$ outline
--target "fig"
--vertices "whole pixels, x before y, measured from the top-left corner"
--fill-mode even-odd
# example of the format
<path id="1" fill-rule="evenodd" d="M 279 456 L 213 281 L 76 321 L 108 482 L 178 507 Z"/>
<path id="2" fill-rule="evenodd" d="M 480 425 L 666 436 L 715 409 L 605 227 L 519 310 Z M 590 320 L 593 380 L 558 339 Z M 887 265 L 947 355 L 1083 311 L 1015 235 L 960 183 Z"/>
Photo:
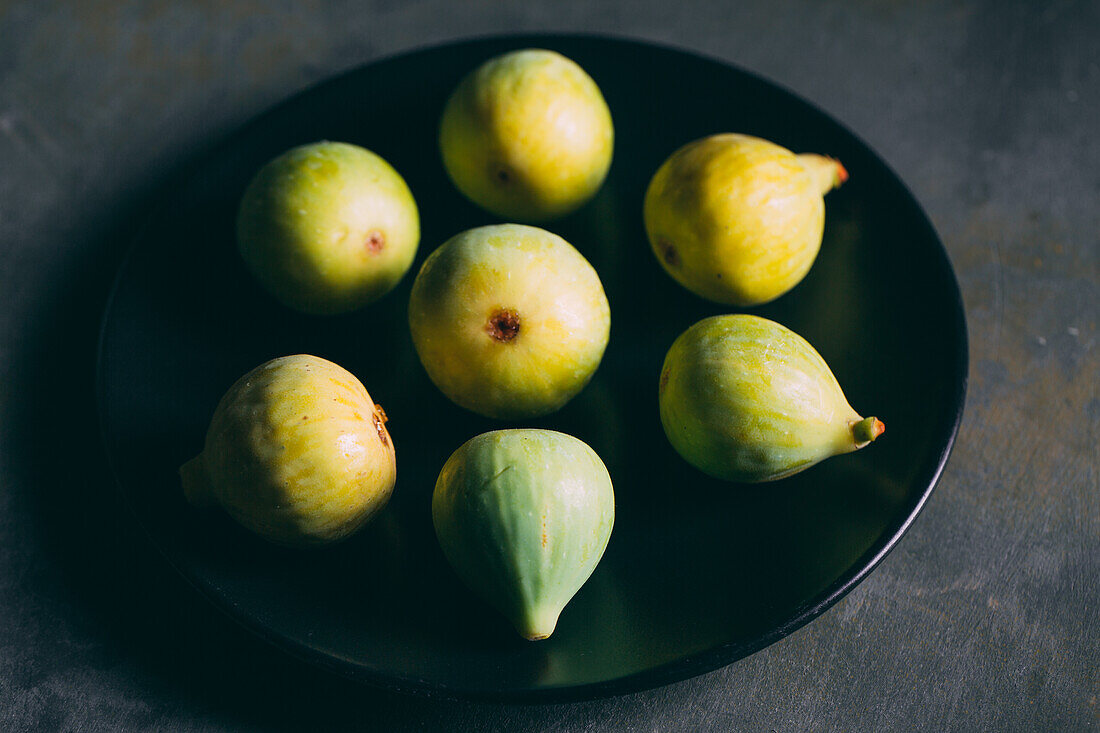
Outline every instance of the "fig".
<path id="1" fill-rule="evenodd" d="M 378 299 L 393 289 L 412 265 L 420 237 L 418 209 L 404 179 L 382 158 L 364 148 L 341 142 L 319 142 L 291 149 L 267 163 L 250 182 L 240 202 L 237 221 L 237 247 L 248 269 L 271 295 L 288 307 L 310 314 L 337 314 L 355 310 Z"/>
<path id="2" fill-rule="evenodd" d="M 320 545 L 345 538 L 362 526 L 389 501 L 396 478 L 395 450 L 385 425 L 386 415 L 355 376 L 333 362 L 304 354 L 276 358 L 243 375 L 220 399 L 208 429 L 202 454 L 180 467 L 185 498 L 195 506 L 219 506 L 244 527 L 274 543 L 292 546 Z"/>
<path id="3" fill-rule="evenodd" d="M 560 408 L 587 384 L 601 360 L 609 338 L 610 310 L 600 279 L 588 261 L 563 238 L 542 229 L 526 225 L 501 224 L 467 230 L 446 241 L 427 258 L 413 283 L 408 313 L 414 347 L 431 380 L 451 401 L 478 414 L 497 419 L 519 419 L 548 414 Z"/>
<path id="4" fill-rule="evenodd" d="M 715 316 L 701 320 L 679 336 L 666 355 L 659 382 L 660 417 L 669 442 L 686 461 L 713 477 L 740 482 L 770 481 L 795 474 L 827 458 L 865 447 L 884 431 L 884 424 L 875 417 L 862 418 L 849 404 L 827 363 L 805 339 L 778 323 L 757 316 L 738 314 Z"/>
<path id="5" fill-rule="evenodd" d="M 484 433 L 469 440 L 450 456 L 439 474 L 432 498 L 432 520 L 444 555 L 464 582 L 503 614 L 527 640 L 545 639 L 553 633 L 560 613 L 592 574 L 605 550 L 614 524 L 614 494 L 611 479 L 600 457 L 583 441 L 560 432 L 536 429 L 510 429 Z"/>
<path id="6" fill-rule="evenodd" d="M 670 155 L 651 179 L 644 200 L 644 221 L 651 248 L 664 269 L 681 285 L 700 296 L 722 304 L 750 306 L 772 301 L 798 284 L 810 270 L 820 248 L 824 225 L 824 194 L 847 179 L 847 173 L 838 161 L 816 154 L 797 155 L 769 141 L 741 134 L 719 134 L 691 142 Z"/>
<path id="7" fill-rule="evenodd" d="M 611 163 L 614 136 L 610 111 L 596 83 L 578 64 L 554 51 L 529 48 L 494 57 L 463 78 L 447 102 L 440 123 L 439 143 L 445 168 L 459 191 L 474 203 L 507 220 L 536 223 L 564 216 L 590 199 L 601 186 Z"/>

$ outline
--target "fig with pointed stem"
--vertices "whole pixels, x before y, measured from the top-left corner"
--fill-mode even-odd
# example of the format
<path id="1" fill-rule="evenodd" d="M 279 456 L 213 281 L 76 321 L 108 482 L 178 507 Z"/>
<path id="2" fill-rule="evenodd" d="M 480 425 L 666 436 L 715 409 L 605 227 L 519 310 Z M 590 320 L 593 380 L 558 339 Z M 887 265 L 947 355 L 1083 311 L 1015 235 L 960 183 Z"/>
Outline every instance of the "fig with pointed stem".
<path id="1" fill-rule="evenodd" d="M 488 431 L 466 442 L 448 459 L 439 475 L 432 498 L 432 517 L 438 540 L 447 559 L 466 584 L 507 617 L 523 637 L 532 641 L 551 636 L 563 609 L 593 573 L 608 543 L 614 522 L 615 504 L 611 479 L 600 457 L 583 441 L 560 432 L 534 429 Z"/>
<path id="2" fill-rule="evenodd" d="M 770 481 L 795 474 L 827 458 L 863 448 L 884 432 L 884 424 L 875 417 L 863 417 L 854 411 L 824 359 L 805 339 L 778 323 L 756 316 L 742 314 L 711 317 L 698 322 L 678 337 L 667 354 L 659 380 L 659 414 L 668 439 L 683 458 L 707 474 L 732 481 L 755 482 Z"/>
<path id="3" fill-rule="evenodd" d="M 820 249 L 824 228 L 824 194 L 847 180 L 847 173 L 838 161 L 816 154 L 797 155 L 769 141 L 740 134 L 720 134 L 697 140 L 677 150 L 663 163 L 650 182 L 644 201 L 644 221 L 651 247 L 663 268 L 683 286 L 706 299 L 725 304 L 750 306 L 772 301 L 798 284 L 809 271 Z"/>

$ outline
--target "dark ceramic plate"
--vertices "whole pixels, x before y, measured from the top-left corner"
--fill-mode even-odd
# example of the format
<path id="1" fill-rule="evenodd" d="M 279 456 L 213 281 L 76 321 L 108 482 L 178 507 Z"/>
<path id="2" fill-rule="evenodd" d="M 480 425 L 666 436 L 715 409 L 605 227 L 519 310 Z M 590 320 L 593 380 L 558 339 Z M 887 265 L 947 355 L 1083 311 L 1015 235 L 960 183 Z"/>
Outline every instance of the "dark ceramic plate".
<path id="1" fill-rule="evenodd" d="M 598 697 L 656 686 L 723 666 L 776 641 L 821 614 L 868 574 L 905 532 L 939 478 L 958 428 L 968 371 L 965 321 L 957 284 L 942 244 L 911 193 L 873 151 L 838 123 L 789 92 L 746 72 L 690 53 L 620 39 L 539 36 L 484 39 L 418 51 L 368 65 L 297 95 L 235 134 L 166 194 L 121 270 L 102 329 L 98 385 L 103 434 L 118 483 L 155 543 L 198 589 L 243 625 L 291 653 L 367 682 L 401 690 L 470 697 L 551 700 Z M 456 580 L 434 540 L 429 501 L 438 469 L 467 438 L 502 425 L 453 407 L 430 383 L 414 354 L 406 322 L 406 306 L 415 269 L 436 246 L 463 229 L 497 221 L 464 200 L 448 181 L 436 147 L 437 122 L 446 97 L 464 73 L 494 54 L 531 46 L 555 49 L 579 62 L 601 86 L 613 114 L 617 139 L 611 175 L 597 197 L 578 212 L 547 227 L 571 241 L 599 271 L 612 307 L 612 337 L 603 362 L 591 384 L 558 414 L 526 425 L 558 429 L 584 439 L 602 456 L 614 480 L 618 507 L 615 530 L 602 563 L 565 611 L 550 640 L 528 643 Z M 827 360 L 856 410 L 885 420 L 887 434 L 867 450 L 836 458 L 779 483 L 743 487 L 710 479 L 681 460 L 663 436 L 657 413 L 657 380 L 664 353 L 678 334 L 702 317 L 730 310 L 695 298 L 665 275 L 648 249 L 641 218 L 643 191 L 656 168 L 678 145 L 723 130 L 756 134 L 795 150 L 829 154 L 843 161 L 852 179 L 828 198 L 824 246 L 808 278 L 781 299 L 752 311 L 781 322 L 807 338 Z M 346 543 L 316 551 L 286 551 L 253 538 L 220 513 L 192 510 L 182 499 L 176 468 L 198 451 L 217 399 L 238 376 L 271 357 L 304 352 L 334 360 L 356 374 L 388 412 L 399 468 L 394 498 L 378 518 Z M 292 146 L 321 139 L 349 141 L 379 152 L 406 178 L 421 208 L 423 238 L 414 269 L 385 299 L 350 316 L 319 318 L 290 313 L 261 291 L 244 270 L 233 242 L 235 206 L 247 181 L 263 162 Z"/>

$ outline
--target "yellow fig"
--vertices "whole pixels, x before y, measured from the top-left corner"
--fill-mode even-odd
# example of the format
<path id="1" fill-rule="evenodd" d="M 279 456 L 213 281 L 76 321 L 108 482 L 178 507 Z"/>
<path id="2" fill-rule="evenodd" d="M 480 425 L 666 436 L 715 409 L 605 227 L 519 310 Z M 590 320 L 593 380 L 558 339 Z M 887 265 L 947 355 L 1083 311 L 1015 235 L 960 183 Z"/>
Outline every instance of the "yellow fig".
<path id="1" fill-rule="evenodd" d="M 456 404 L 483 415 L 500 419 L 530 418 L 555 412 L 584 388 L 597 369 L 609 339 L 611 309 L 596 270 L 574 247 L 557 235 L 533 226 L 505 224 L 470 229 L 453 237 L 428 256 L 414 282 L 407 311 L 414 347 L 432 382 Z"/>
<path id="2" fill-rule="evenodd" d="M 413 197 L 403 178 L 383 158 L 359 146 L 336 142 L 320 142 L 293 148 L 269 162 L 255 175 L 241 199 L 237 222 L 238 249 L 248 269 L 269 293 L 288 307 L 311 314 L 335 314 L 349 312 L 377 300 L 393 289 L 413 263 L 420 237 L 419 214 Z"/>
<path id="3" fill-rule="evenodd" d="M 770 481 L 798 473 L 827 458 L 864 448 L 884 432 L 884 424 L 875 417 L 862 417 L 849 404 L 837 380 L 820 354 L 801 336 L 773 321 L 745 313 L 704 318 L 678 337 L 666 355 L 659 382 L 660 417 L 669 441 L 685 460 L 713 477 L 742 482 Z"/>
<path id="4" fill-rule="evenodd" d="M 683 286 L 706 299 L 725 304 L 751 306 L 771 301 L 797 285 L 809 271 L 820 249 L 824 225 L 824 194 L 847 179 L 847 173 L 838 161 L 816 154 L 797 155 L 769 141 L 741 134 L 720 134 L 697 140 L 677 150 L 661 165 L 649 184 L 644 201 L 644 221 L 651 248 L 664 269 Z"/>
<path id="5" fill-rule="evenodd" d="M 209 427 L 202 453 L 180 468 L 185 497 L 196 506 L 219 506 L 246 528 L 275 543 L 294 546 L 323 544 L 348 537 L 380 510 L 390 499 L 396 476 L 395 449 L 385 426 L 386 415 L 355 376 L 332 362 L 311 355 L 294 355 L 271 360 L 241 377 L 220 400 Z"/>
<path id="6" fill-rule="evenodd" d="M 601 186 L 611 163 L 614 136 L 610 111 L 596 83 L 577 63 L 553 51 L 529 48 L 492 58 L 463 79 L 447 102 L 440 124 L 439 142 L 445 168 L 458 189 L 475 204 L 510 221 L 537 223 L 564 216 L 590 199 Z"/>

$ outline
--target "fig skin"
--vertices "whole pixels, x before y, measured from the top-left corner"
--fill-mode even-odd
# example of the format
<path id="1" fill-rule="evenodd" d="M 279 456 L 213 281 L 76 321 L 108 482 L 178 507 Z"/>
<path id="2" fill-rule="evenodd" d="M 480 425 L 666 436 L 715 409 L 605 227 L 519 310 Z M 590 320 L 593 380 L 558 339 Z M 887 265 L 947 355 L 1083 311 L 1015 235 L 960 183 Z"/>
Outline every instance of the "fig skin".
<path id="1" fill-rule="evenodd" d="M 396 479 L 395 450 L 387 430 L 385 413 L 354 375 L 330 361 L 304 354 L 278 358 L 257 367 L 239 379 L 220 400 L 207 431 L 203 453 L 180 468 L 185 496 L 195 506 L 218 505 L 245 528 L 272 542 L 289 546 L 321 545 L 349 537 L 387 504 Z"/>
<path id="2" fill-rule="evenodd" d="M 440 124 L 439 143 L 445 168 L 459 191 L 477 205 L 506 220 L 539 224 L 565 215 L 587 202 L 601 187 L 611 163 L 614 135 L 610 111 L 597 85 L 579 65 L 554 51 L 527 49 L 492 58 L 463 79 L 446 104 Z"/>
<path id="3" fill-rule="evenodd" d="M 413 344 L 431 380 L 447 397 L 460 406 L 487 417 L 502 419 L 530 418 L 555 412 L 584 388 L 598 368 L 610 335 L 610 309 L 600 279 L 588 261 L 564 239 L 544 230 L 526 225 L 500 224 L 467 230 L 446 241 L 426 259 L 413 284 L 408 311 Z"/>
<path id="4" fill-rule="evenodd" d="M 371 151 L 351 144 L 325 141 L 294 148 L 271 160 L 253 178 L 242 197 L 237 218 L 237 247 L 248 269 L 271 295 L 291 309 L 316 315 L 345 313 L 374 302 L 394 288 L 411 266 L 419 244 L 420 228 L 417 205 L 405 181 L 386 161 Z"/>
<path id="5" fill-rule="evenodd" d="M 644 221 L 651 248 L 663 268 L 680 284 L 701 297 L 726 305 L 751 306 L 771 301 L 797 285 L 809 271 L 821 246 L 825 213 L 823 195 L 847 179 L 847 172 L 837 161 L 815 154 L 796 155 L 774 143 L 754 137 L 730 133 L 710 136 L 685 145 L 670 156 L 651 179 L 644 201 Z"/>
<path id="6" fill-rule="evenodd" d="M 467 585 L 506 616 L 525 639 L 543 640 L 553 633 L 560 613 L 595 570 L 609 541 L 614 522 L 615 505 L 612 481 L 600 457 L 585 443 L 564 433 L 535 429 L 511 429 L 484 433 L 466 442 L 448 460 L 439 474 L 432 500 L 433 522 L 440 545 L 450 564 Z"/>
<path id="7" fill-rule="evenodd" d="M 802 337 L 778 323 L 756 316 L 742 314 L 714 316 L 698 322 L 678 337 L 667 354 L 659 381 L 659 406 L 662 425 L 671 444 L 686 461 L 713 477 L 738 482 L 764 482 L 793 475 L 827 458 L 862 448 L 877 438 L 885 429 L 877 417 L 863 418 L 852 409 L 826 362 Z"/>

